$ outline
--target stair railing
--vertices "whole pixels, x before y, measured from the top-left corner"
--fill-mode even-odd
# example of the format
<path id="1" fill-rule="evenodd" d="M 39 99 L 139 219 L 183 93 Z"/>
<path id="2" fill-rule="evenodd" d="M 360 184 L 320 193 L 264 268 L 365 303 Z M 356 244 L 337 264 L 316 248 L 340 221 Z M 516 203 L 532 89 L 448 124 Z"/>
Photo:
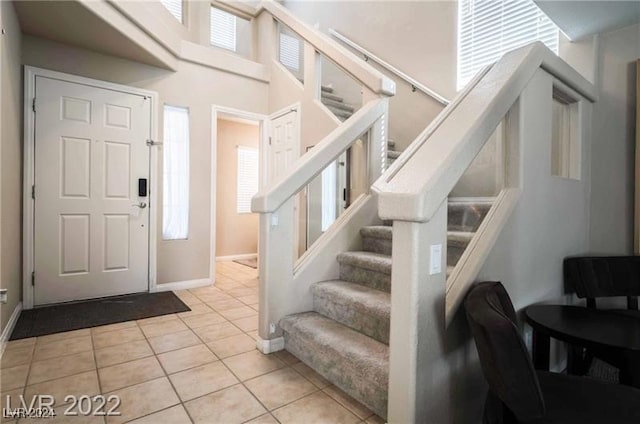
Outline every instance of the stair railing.
<path id="1" fill-rule="evenodd" d="M 446 97 L 429 88 L 420 82 L 378 56 L 349 38 L 334 29 L 329 29 L 328 32 L 334 37 L 343 43 L 361 54 L 362 54 L 364 61 L 373 61 L 383 68 L 400 78 L 410 85 L 413 91 L 419 91 L 431 97 L 444 106 L 447 106 L 450 102 Z"/>
<path id="2" fill-rule="evenodd" d="M 580 110 L 586 110 L 596 98 L 594 87 L 572 68 L 540 43 L 535 43 L 504 55 L 492 68 L 485 71 L 443 111 L 443 116 L 434 122 L 374 185 L 373 190 L 378 193 L 378 211 L 381 219 L 393 221 L 389 395 L 388 422 L 449 422 L 448 399 L 450 391 L 450 367 L 445 343 L 447 326 L 457 310 L 468 288 L 477 276 L 521 194 L 521 173 L 524 145 L 539 141 L 532 127 L 541 121 L 540 116 L 552 111 L 539 109 L 540 102 L 536 102 L 542 92 L 552 95 L 553 87 L 567 87 L 582 105 Z M 504 169 L 503 188 L 486 218 L 450 278 L 446 280 L 447 199 L 450 192 L 501 122 L 505 124 Z"/>
<path id="3" fill-rule="evenodd" d="M 260 310 L 259 315 L 259 349 L 266 353 L 282 349 L 284 341 L 278 323 L 285 315 L 312 310 L 311 283 L 338 277 L 339 268 L 335 258 L 336 252 L 350 249 L 359 237 L 353 221 L 368 224 L 376 220 L 376 196 L 369 191 L 371 186 L 384 170 L 387 144 L 388 96 L 395 94 L 395 83 L 325 34 L 304 23 L 277 2 L 269 1 L 260 4 L 256 15 L 259 45 L 258 54 L 260 62 L 270 66 L 275 85 L 288 89 L 288 97 L 297 96 L 307 114 L 322 113 L 320 98 L 321 80 L 320 55 L 329 59 L 361 85 L 363 106 L 342 123 L 331 120 L 332 130 L 319 142 L 304 140 L 304 144 L 315 146 L 302 156 L 278 179 L 262 189 L 252 200 L 252 211 L 260 214 L 259 257 Z M 358 177 L 350 180 L 353 196 L 348 207 L 305 251 L 300 240 L 306 217 L 301 212 L 304 208 L 301 197 L 316 178 L 348 150 L 349 171 Z M 278 59 L 278 38 L 282 25 L 301 40 L 304 57 L 302 81 L 298 81 L 283 68 Z"/>

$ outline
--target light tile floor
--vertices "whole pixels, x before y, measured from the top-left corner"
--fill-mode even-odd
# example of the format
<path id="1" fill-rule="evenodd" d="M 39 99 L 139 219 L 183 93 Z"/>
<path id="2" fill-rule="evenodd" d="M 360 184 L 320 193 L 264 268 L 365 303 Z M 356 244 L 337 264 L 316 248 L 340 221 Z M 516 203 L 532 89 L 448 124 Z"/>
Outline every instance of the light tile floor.
<path id="1" fill-rule="evenodd" d="M 257 270 L 231 262 L 217 262 L 215 286 L 175 292 L 192 310 L 188 312 L 10 342 L 2 357 L 0 373 L 2 408 L 6 407 L 7 395 L 11 400 L 14 409 L 22 394 L 28 403 L 36 394 L 51 394 L 56 400 L 56 423 L 117 423 L 130 422 L 140 424 L 223 423 L 381 423 L 381 419 L 285 351 L 265 356 L 255 349 L 258 315 L 258 293 Z M 90 396 L 99 394 L 120 396 L 120 416 L 62 416 L 70 404 L 65 402 L 65 395 Z M 44 420 L 23 419 L 19 422 L 48 422 Z"/>

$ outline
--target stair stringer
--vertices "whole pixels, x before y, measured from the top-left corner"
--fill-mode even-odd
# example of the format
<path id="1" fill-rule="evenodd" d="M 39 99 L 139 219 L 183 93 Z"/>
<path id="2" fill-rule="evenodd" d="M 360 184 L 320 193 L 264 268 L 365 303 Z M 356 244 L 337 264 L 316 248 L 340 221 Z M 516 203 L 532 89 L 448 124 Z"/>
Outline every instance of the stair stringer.
<path id="1" fill-rule="evenodd" d="M 300 258 L 296 263 L 293 272 L 293 286 L 295 291 L 290 298 L 297 300 L 285 306 L 286 310 L 281 310 L 280 315 L 284 316 L 313 310 L 313 298 L 311 286 L 319 281 L 335 280 L 339 278 L 339 264 L 336 260 L 336 254 L 346 251 L 361 250 L 360 228 L 369 225 L 382 224 L 377 215 L 377 194 L 367 194 L 359 197 L 352 204 L 334 223 Z M 276 329 L 281 336 L 281 328 Z"/>

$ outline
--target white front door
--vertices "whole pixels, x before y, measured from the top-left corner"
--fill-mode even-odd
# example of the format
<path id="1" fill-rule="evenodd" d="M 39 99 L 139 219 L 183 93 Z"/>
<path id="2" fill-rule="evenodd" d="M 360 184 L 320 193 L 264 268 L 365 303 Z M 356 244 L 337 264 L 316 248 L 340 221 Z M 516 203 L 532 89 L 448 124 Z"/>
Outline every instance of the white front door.
<path id="1" fill-rule="evenodd" d="M 145 144 L 150 137 L 151 112 L 150 99 L 138 95 L 36 76 L 35 149 L 35 217 L 34 221 L 35 305 L 147 291 L 149 266 L 149 147 Z M 147 193 L 138 185 L 146 180 Z"/>
<path id="2" fill-rule="evenodd" d="M 274 113 L 270 119 L 270 141 L 268 157 L 268 182 L 271 183 L 279 176 L 285 173 L 291 166 L 299 156 L 300 146 L 300 133 L 298 112 L 298 108 L 288 108 L 289 110 L 285 112 Z"/>

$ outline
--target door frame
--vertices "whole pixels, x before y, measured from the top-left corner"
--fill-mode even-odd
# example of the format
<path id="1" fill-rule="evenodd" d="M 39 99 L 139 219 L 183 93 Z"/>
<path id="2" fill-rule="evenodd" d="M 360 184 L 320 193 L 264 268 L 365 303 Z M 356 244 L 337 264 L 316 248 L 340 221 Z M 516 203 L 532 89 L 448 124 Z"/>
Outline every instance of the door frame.
<path id="1" fill-rule="evenodd" d="M 268 140 L 269 134 L 268 127 L 269 116 L 262 114 L 240 110 L 219 105 L 212 105 L 211 132 L 211 169 L 210 182 L 211 180 L 210 223 L 210 280 L 215 284 L 216 256 L 216 245 L 217 235 L 216 231 L 217 217 L 216 209 L 217 205 L 217 146 L 218 142 L 217 137 L 217 122 L 221 117 L 228 116 L 253 121 L 257 121 L 259 126 L 259 189 L 262 189 L 266 180 L 266 160 L 265 149 L 268 148 Z"/>
<path id="2" fill-rule="evenodd" d="M 34 270 L 34 227 L 35 207 L 31 191 L 35 181 L 35 113 L 33 109 L 33 101 L 35 97 L 35 85 L 36 77 L 42 77 L 130 94 L 149 97 L 151 101 L 150 131 L 152 140 L 157 143 L 158 131 L 158 93 L 137 88 L 49 70 L 30 66 L 24 66 L 24 130 L 23 139 L 24 155 L 23 190 L 23 309 L 32 309 L 34 305 L 34 297 L 35 291 L 32 282 L 32 274 Z M 156 207 L 150 206 L 149 215 L 149 251 L 148 274 L 148 292 L 156 292 L 157 278 L 156 270 L 157 260 L 157 226 L 160 207 L 152 203 L 158 198 L 157 185 L 158 179 L 157 149 L 151 146 L 149 159 L 150 183 L 149 204 Z"/>

